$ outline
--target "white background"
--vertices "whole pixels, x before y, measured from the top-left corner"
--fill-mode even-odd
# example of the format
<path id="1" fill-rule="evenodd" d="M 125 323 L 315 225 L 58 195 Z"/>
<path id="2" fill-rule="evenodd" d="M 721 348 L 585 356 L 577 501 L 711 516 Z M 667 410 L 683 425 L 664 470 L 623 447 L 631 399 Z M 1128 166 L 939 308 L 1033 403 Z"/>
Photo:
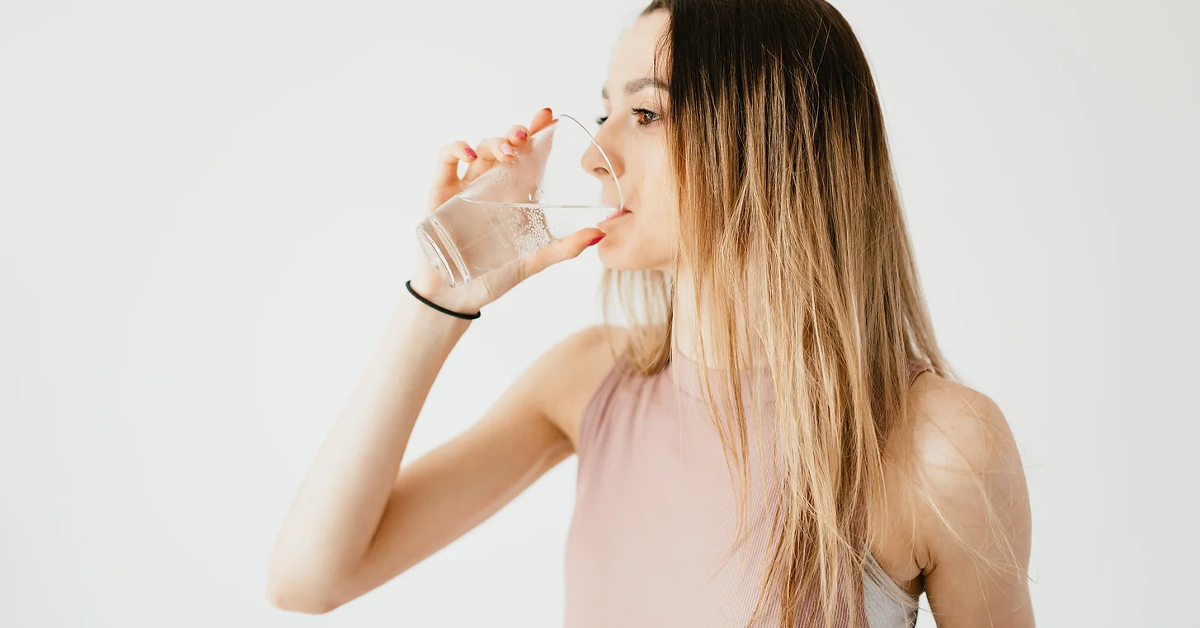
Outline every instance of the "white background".
<path id="1" fill-rule="evenodd" d="M 563 546 L 573 501 L 575 459 L 562 464 L 486 523 L 397 579 L 325 617 L 297 616 L 269 607 L 262 592 L 271 542 L 302 474 L 368 360 L 411 267 L 413 236 L 440 146 L 500 134 L 547 104 L 586 118 L 602 113 L 599 94 L 611 48 L 642 2 L 328 2 L 63 3 L 2 1 L 0 17 L 0 626 L 561 626 Z M 1200 586 L 1196 457 L 1200 282 L 1195 257 L 1200 98 L 1196 3 L 1182 1 L 1014 0 L 1003 2 L 845 0 L 837 4 L 856 29 L 876 73 L 922 277 L 942 347 L 969 384 L 998 400 L 1021 444 L 1034 511 L 1033 594 L 1040 626 L 1196 626 L 1184 602 Z M 530 281 L 487 309 L 449 359 L 413 434 L 409 461 L 468 427 L 527 364 L 556 340 L 599 319 L 596 254 L 589 252 Z"/>

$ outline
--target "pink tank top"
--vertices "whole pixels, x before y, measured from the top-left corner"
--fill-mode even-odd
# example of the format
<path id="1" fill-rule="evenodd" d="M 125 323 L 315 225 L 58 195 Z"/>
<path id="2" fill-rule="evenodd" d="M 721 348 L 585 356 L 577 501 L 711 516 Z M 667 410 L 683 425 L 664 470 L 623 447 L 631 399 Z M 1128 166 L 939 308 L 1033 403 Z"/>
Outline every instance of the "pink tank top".
<path id="1" fill-rule="evenodd" d="M 731 555 L 728 551 L 735 531 L 736 497 L 717 430 L 704 406 L 698 363 L 676 352 L 667 368 L 655 377 L 636 377 L 623 383 L 615 365 L 587 404 L 580 426 L 576 501 L 566 548 L 566 628 L 662 628 L 745 627 L 753 610 L 772 549 L 770 533 L 775 495 L 766 495 L 761 458 L 755 446 L 750 446 L 751 481 L 745 522 L 747 533 Z M 912 628 L 916 614 L 887 595 L 873 576 L 864 576 L 864 614 L 870 628 Z M 765 599 L 754 628 L 775 628 L 780 624 L 776 596 Z M 914 360 L 909 367 L 909 383 L 931 366 Z M 747 419 L 751 445 L 757 441 L 759 421 L 752 414 Z M 769 393 L 769 377 L 753 377 L 763 394 Z M 883 574 L 868 554 L 873 573 Z M 751 377 L 743 376 L 743 387 L 751 385 Z"/>

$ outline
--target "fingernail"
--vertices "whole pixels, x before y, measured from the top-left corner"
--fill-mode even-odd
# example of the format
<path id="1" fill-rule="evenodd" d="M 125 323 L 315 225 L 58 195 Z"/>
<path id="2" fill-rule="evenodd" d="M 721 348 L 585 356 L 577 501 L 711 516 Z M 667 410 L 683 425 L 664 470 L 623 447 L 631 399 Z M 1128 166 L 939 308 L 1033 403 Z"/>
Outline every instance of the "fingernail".
<path id="1" fill-rule="evenodd" d="M 509 144 L 506 143 L 502 145 L 500 151 L 508 155 L 514 155 L 515 153 L 513 147 Z"/>
<path id="2" fill-rule="evenodd" d="M 472 159 L 478 158 L 478 154 L 472 149 L 468 147 L 464 151 L 467 156 Z"/>
<path id="3" fill-rule="evenodd" d="M 605 234 L 591 240 L 587 245 L 589 247 L 594 245 L 600 241 L 604 238 L 606 234 Z"/>
<path id="4" fill-rule="evenodd" d="M 528 134 L 523 130 L 518 130 L 515 134 L 517 138 L 524 140 L 528 138 Z"/>

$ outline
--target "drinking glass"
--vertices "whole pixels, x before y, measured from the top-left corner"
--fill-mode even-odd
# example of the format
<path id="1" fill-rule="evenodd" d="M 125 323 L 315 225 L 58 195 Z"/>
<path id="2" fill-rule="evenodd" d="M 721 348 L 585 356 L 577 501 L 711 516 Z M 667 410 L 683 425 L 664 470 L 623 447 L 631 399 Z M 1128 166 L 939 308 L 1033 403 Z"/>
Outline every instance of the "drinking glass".
<path id="1" fill-rule="evenodd" d="M 584 125 L 569 114 L 559 114 L 549 125 L 531 136 L 523 146 L 515 148 L 516 160 L 508 163 L 498 162 L 427 216 L 417 225 L 417 237 L 426 258 L 447 285 L 457 287 L 484 273 L 497 269 L 583 228 L 595 226 L 624 206 L 623 196 L 608 157 Z M 607 165 L 605 170 L 584 167 L 588 163 Z M 587 151 L 597 151 L 599 155 L 587 155 Z"/>

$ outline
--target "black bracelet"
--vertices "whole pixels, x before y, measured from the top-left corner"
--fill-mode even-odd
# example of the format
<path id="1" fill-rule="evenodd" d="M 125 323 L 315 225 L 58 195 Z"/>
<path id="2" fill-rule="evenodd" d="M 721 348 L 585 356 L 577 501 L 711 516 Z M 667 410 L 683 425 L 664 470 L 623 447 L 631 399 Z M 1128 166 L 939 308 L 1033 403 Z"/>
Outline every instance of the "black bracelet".
<path id="1" fill-rule="evenodd" d="M 409 292 L 418 300 L 432 308 L 438 311 L 458 318 L 470 320 L 476 319 L 481 316 L 481 312 L 477 312 L 473 314 L 465 314 L 453 311 L 442 307 L 428 300 L 415 292 L 411 286 L 411 279 L 405 285 Z"/>

